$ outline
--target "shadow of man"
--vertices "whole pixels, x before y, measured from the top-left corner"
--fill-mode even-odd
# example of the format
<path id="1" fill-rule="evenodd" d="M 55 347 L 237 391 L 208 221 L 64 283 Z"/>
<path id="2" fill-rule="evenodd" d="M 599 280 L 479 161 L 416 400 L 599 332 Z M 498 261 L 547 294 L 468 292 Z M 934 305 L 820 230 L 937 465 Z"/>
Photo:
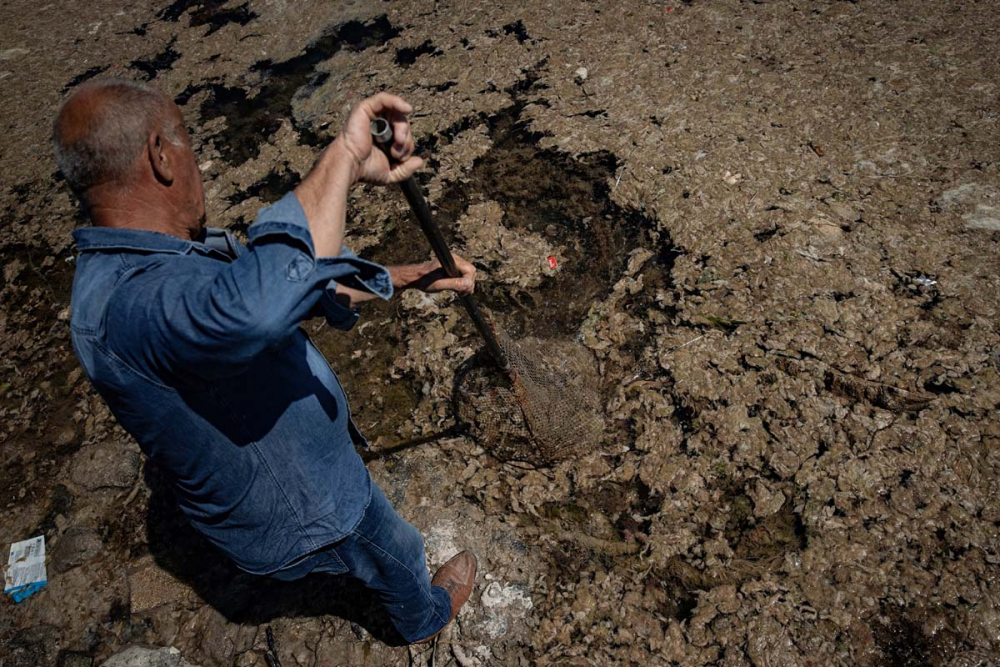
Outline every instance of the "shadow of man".
<path id="1" fill-rule="evenodd" d="M 236 624 L 261 625 L 278 618 L 305 618 L 332 615 L 362 627 L 376 639 L 390 646 L 403 646 L 405 642 L 394 629 L 375 596 L 359 582 L 348 575 L 312 574 L 296 581 L 285 581 L 249 574 L 239 569 L 191 526 L 178 508 L 168 483 L 152 463 L 147 463 L 145 480 L 151 491 L 147 512 L 146 531 L 148 549 L 157 565 L 188 586 L 229 621 Z"/>

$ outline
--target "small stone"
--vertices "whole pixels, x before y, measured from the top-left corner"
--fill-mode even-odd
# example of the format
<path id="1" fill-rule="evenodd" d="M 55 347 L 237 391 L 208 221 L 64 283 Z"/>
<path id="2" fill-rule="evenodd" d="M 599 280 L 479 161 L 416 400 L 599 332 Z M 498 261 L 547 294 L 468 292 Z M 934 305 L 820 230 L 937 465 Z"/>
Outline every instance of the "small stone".
<path id="1" fill-rule="evenodd" d="M 778 512 L 785 503 L 786 498 L 782 491 L 778 490 L 771 490 L 763 480 L 758 479 L 753 487 L 751 487 L 749 494 L 754 503 L 754 514 L 759 518 L 770 516 Z"/>
<path id="2" fill-rule="evenodd" d="M 54 444 L 59 447 L 64 447 L 73 443 L 77 437 L 76 429 L 71 426 L 65 426 L 57 435 L 55 439 Z"/>
<path id="3" fill-rule="evenodd" d="M 60 538 L 52 550 L 51 559 L 53 569 L 58 573 L 62 573 L 83 564 L 102 551 L 103 543 L 95 531 L 85 527 L 71 527 Z"/>
<path id="4" fill-rule="evenodd" d="M 78 453 L 74 461 L 71 476 L 73 482 L 89 490 L 95 490 L 105 488 L 130 488 L 137 479 L 140 460 L 139 454 L 117 443 L 102 443 L 85 448 Z"/>
<path id="5" fill-rule="evenodd" d="M 586 67 L 581 67 L 575 70 L 575 76 L 577 81 L 581 83 L 587 79 L 588 75 L 588 71 Z"/>
<path id="6" fill-rule="evenodd" d="M 178 650 L 172 647 L 155 649 L 133 646 L 127 648 L 111 657 L 104 663 L 104 667 L 196 667 L 198 666 L 185 660 Z"/>

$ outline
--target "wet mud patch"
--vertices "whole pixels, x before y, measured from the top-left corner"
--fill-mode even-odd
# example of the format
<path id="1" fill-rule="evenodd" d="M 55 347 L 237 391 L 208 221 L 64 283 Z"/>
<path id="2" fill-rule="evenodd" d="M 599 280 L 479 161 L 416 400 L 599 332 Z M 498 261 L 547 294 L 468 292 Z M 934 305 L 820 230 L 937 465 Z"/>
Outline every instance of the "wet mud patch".
<path id="1" fill-rule="evenodd" d="M 258 198 L 263 205 L 271 205 L 293 190 L 301 181 L 301 176 L 284 165 L 282 168 L 273 170 L 264 177 L 247 187 L 227 197 L 227 201 L 234 206 L 251 199 Z M 253 221 L 241 215 L 236 221 L 229 226 L 229 230 L 245 234 L 248 230 Z"/>
<path id="2" fill-rule="evenodd" d="M 539 146 L 543 135 L 531 131 L 520 118 L 520 104 L 483 119 L 493 144 L 488 153 L 477 159 L 463 179 L 446 187 L 438 200 L 441 225 L 451 227 L 472 205 L 496 201 L 504 211 L 503 225 L 515 231 L 521 230 L 541 235 L 563 251 L 563 259 L 554 275 L 546 277 L 537 288 L 526 289 L 513 285 L 486 282 L 479 287 L 480 297 L 489 308 L 502 314 L 502 321 L 512 334 L 537 336 L 543 338 L 575 336 L 592 305 L 607 296 L 626 265 L 629 252 L 636 247 L 661 244 L 650 234 L 656 230 L 656 220 L 636 210 L 624 209 L 611 199 L 611 180 L 618 167 L 618 158 L 606 151 L 576 157 Z M 446 132 L 445 137 L 475 126 L 480 119 L 473 117 Z M 548 257 L 530 258 L 539 268 L 546 264 Z M 489 268 L 497 268 L 501 260 L 494 260 Z M 661 249 L 661 254 L 669 257 L 669 249 Z"/>
<path id="3" fill-rule="evenodd" d="M 389 301 L 374 300 L 363 305 L 361 321 L 349 332 L 333 331 L 323 324 L 317 326 L 305 325 L 317 346 L 331 362 L 351 401 L 352 414 L 363 435 L 372 443 L 381 439 L 398 445 L 400 438 L 398 431 L 407 421 L 421 400 L 420 381 L 408 373 L 393 377 L 391 370 L 395 362 L 406 354 L 409 336 L 397 300 Z M 415 255 L 411 238 L 407 233 L 395 232 L 400 226 L 409 224 L 410 220 L 401 217 L 392 219 L 386 226 L 387 241 L 363 253 L 364 258 L 386 266 L 397 265 L 422 261 L 423 255 Z"/>
<path id="4" fill-rule="evenodd" d="M 601 545 L 592 540 L 596 540 L 634 544 L 645 541 L 648 536 L 652 517 L 662 506 L 664 500 L 663 496 L 652 492 L 642 481 L 637 478 L 626 484 L 610 481 L 600 484 L 597 488 L 568 499 L 548 501 L 541 506 L 539 515 L 561 530 L 561 535 L 569 540 L 588 537 L 593 539 L 576 540 L 584 545 L 589 545 L 597 551 L 601 551 Z M 603 550 L 614 554 L 616 549 Z"/>
<path id="5" fill-rule="evenodd" d="M 251 87 L 226 86 L 218 83 L 197 84 L 189 87 L 176 98 L 178 104 L 185 103 L 198 93 L 207 89 L 209 95 L 200 105 L 201 123 L 205 124 L 218 118 L 226 118 L 226 130 L 215 137 L 216 146 L 226 162 L 235 166 L 257 156 L 261 147 L 280 126 L 283 119 L 291 121 L 304 144 L 316 146 L 323 141 L 309 125 L 297 122 L 292 111 L 293 100 L 297 95 L 306 96 L 327 80 L 329 73 L 317 71 L 319 65 L 343 50 L 357 52 L 385 43 L 399 34 L 400 30 L 391 25 L 386 16 L 381 16 L 368 22 L 350 21 L 333 27 L 308 45 L 300 55 L 278 63 L 267 59 L 256 62 L 250 69 L 262 82 L 256 91 Z"/>
<path id="6" fill-rule="evenodd" d="M 395 61 L 400 67 L 407 68 L 411 66 L 422 56 L 427 55 L 431 57 L 441 55 L 443 52 L 440 48 L 436 47 L 431 40 L 426 40 L 422 43 L 414 47 L 407 47 L 401 48 L 396 51 Z"/>
<path id="7" fill-rule="evenodd" d="M 967 662 L 963 660 L 961 654 L 965 647 L 965 643 L 959 634 L 949 627 L 941 628 L 930 634 L 925 629 L 926 614 L 918 609 L 893 608 L 883 604 L 878 617 L 871 622 L 872 633 L 878 652 L 871 663 L 876 667 L 961 667 L 967 664 L 994 664 L 991 655 L 989 660 Z"/>
<path id="8" fill-rule="evenodd" d="M 229 24 L 234 24 L 242 26 L 246 25 L 259 16 L 249 8 L 249 3 L 230 8 L 224 8 L 225 2 L 208 2 L 191 14 L 192 25 L 208 25 L 209 29 L 204 36 L 208 36 Z"/>
<path id="9" fill-rule="evenodd" d="M 408 337 L 400 315 L 396 310 L 396 304 L 378 301 L 365 304 L 363 316 L 358 325 L 349 332 L 331 331 L 324 323 L 317 328 L 306 325 L 319 349 L 330 360 L 350 399 L 353 419 L 369 442 L 373 443 L 382 439 L 397 445 L 400 439 L 399 432 L 421 400 L 420 384 L 416 379 L 407 375 L 394 377 L 390 372 L 394 362 L 405 354 Z"/>
<path id="10" fill-rule="evenodd" d="M 522 44 L 532 39 L 531 38 L 521 20 L 518 20 L 503 26 L 503 32 L 508 35 L 514 35 L 518 42 Z"/>
<path id="11" fill-rule="evenodd" d="M 610 184 L 619 162 L 606 151 L 577 158 L 539 145 L 542 135 L 530 131 L 520 119 L 521 105 L 517 104 L 495 115 L 468 117 L 423 142 L 422 153 L 429 155 L 454 141 L 461 133 L 484 126 L 493 142 L 492 148 L 475 162 L 460 183 L 449 183 L 437 199 L 436 217 L 457 249 L 461 247 L 456 221 L 474 205 L 494 201 L 504 210 L 504 225 L 513 232 L 542 235 L 563 252 L 559 270 L 529 290 L 514 284 L 485 280 L 477 285 L 477 298 L 494 313 L 496 323 L 515 337 L 573 341 L 592 306 L 609 295 L 635 247 L 651 245 L 659 249 L 648 270 L 653 283 L 668 280 L 673 247 L 656 239 L 656 219 L 619 206 L 610 199 Z M 356 411 L 362 415 L 358 423 L 376 424 L 375 436 L 390 434 L 390 424 L 402 425 L 420 399 L 415 379 L 391 382 L 393 389 L 387 393 L 383 370 L 405 351 L 405 332 L 389 306 L 381 303 L 366 304 L 365 321 L 377 322 L 382 342 L 356 334 L 318 335 L 317 344 L 332 357 L 351 395 L 361 396 Z M 388 220 L 380 243 L 364 255 L 382 265 L 405 264 L 426 257 L 425 244 L 408 212 Z M 463 370 L 493 363 L 482 354 L 474 356 Z M 463 317 L 457 325 L 462 336 L 475 336 L 472 326 Z M 640 311 L 650 306 L 638 296 L 631 297 L 629 307 Z M 384 396 L 385 404 L 369 406 L 367 397 L 377 401 Z M 548 261 L 547 256 L 532 259 L 542 266 Z M 488 268 L 498 268 L 504 260 L 495 259 Z M 365 361 L 357 363 L 344 359 L 346 354 Z M 636 341 L 636 349 L 644 348 L 644 342 Z M 367 369 L 378 369 L 375 379 Z"/>
<path id="12" fill-rule="evenodd" d="M 174 47 L 177 40 L 174 36 L 160 53 L 132 61 L 128 66 L 140 72 L 140 78 L 145 81 L 150 81 L 154 79 L 162 72 L 171 69 L 174 63 L 179 59 L 181 55 Z"/>
<path id="13" fill-rule="evenodd" d="M 540 145 L 543 135 L 531 131 L 521 119 L 522 95 L 536 88 L 531 74 L 512 91 L 517 103 L 497 114 L 469 116 L 423 141 L 420 152 L 431 157 L 467 131 L 486 131 L 492 142 L 491 148 L 475 161 L 459 182 L 448 182 L 436 198 L 436 216 L 456 249 L 462 250 L 463 232 L 459 220 L 477 206 L 491 205 L 503 210 L 502 226 L 515 238 L 528 235 L 544 238 L 559 254 L 558 270 L 543 277 L 540 283 L 528 288 L 510 280 L 490 280 L 488 276 L 511 260 L 519 266 L 550 266 L 551 256 L 504 258 L 493 253 L 476 259 L 487 277 L 477 284 L 477 297 L 492 313 L 492 320 L 517 341 L 536 340 L 571 344 L 578 339 L 581 327 L 592 307 L 607 297 L 624 272 L 633 249 L 653 247 L 652 259 L 642 271 L 648 285 L 668 284 L 675 250 L 668 235 L 658 231 L 655 219 L 639 211 L 622 208 L 611 199 L 612 179 L 619 165 L 613 154 L 602 152 L 575 157 Z M 409 213 L 388 220 L 381 242 L 367 256 L 385 265 L 407 263 L 424 256 L 413 249 L 427 247 Z M 462 412 L 464 380 L 494 363 L 487 355 L 477 354 L 458 369 L 452 400 L 453 412 L 461 426 L 477 423 Z M 485 441 L 479 442 L 502 460 L 514 459 L 544 466 L 516 444 L 497 452 Z M 651 307 L 653 290 L 627 296 L 625 308 L 640 317 Z M 349 372 L 344 384 L 359 383 L 374 390 L 378 385 L 358 374 L 352 379 Z M 476 334 L 463 316 L 455 330 L 467 339 Z M 635 357 L 642 356 L 650 341 L 629 339 Z M 352 344 L 345 338 L 328 346 L 332 354 L 359 353 L 336 347 Z M 391 362 L 394 354 L 369 349 L 361 354 Z M 404 413 L 393 415 L 382 411 L 379 418 L 400 424 L 409 416 Z M 507 377 L 498 375 L 489 388 L 506 386 Z M 390 331 L 399 325 L 387 316 L 382 324 Z M 393 405 L 406 410 L 412 403 L 394 401 Z M 403 353 L 401 331 L 394 347 Z M 593 386 L 603 383 L 595 376 Z"/>
<path id="14" fill-rule="evenodd" d="M 640 478 L 635 478 L 627 484 L 608 482 L 601 485 L 593 494 L 594 505 L 600 512 L 609 517 L 622 540 L 644 539 L 649 535 L 652 517 L 663 507 L 664 495 L 654 492 Z"/>
<path id="15" fill-rule="evenodd" d="M 793 510 L 796 505 L 795 499 L 786 499 L 781 507 L 776 513 L 761 520 L 753 520 L 753 500 L 746 493 L 739 493 L 730 502 L 731 510 L 724 532 L 727 540 L 732 546 L 735 558 L 742 559 L 772 568 L 780 564 L 787 553 L 804 551 L 807 544 L 807 532 L 800 515 Z"/>
<path id="16" fill-rule="evenodd" d="M 79 85 L 103 73 L 109 69 L 109 65 L 92 67 L 69 80 L 63 88 L 61 92 L 65 93 Z"/>
<path id="17" fill-rule="evenodd" d="M 226 25 L 233 23 L 243 26 L 259 16 L 251 10 L 247 2 L 235 7 L 228 7 L 230 0 L 177 0 L 158 12 L 157 16 L 160 20 L 178 22 L 185 13 L 189 13 L 190 27 L 211 26 L 204 36 L 212 34 Z M 145 24 L 137 30 L 137 34 L 145 34 Z"/>

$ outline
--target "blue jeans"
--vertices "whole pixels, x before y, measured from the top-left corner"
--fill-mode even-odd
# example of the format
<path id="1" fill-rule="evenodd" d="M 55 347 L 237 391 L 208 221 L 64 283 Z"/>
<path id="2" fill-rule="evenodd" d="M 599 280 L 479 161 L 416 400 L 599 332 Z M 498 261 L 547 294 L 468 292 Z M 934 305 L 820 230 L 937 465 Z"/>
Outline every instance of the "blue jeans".
<path id="1" fill-rule="evenodd" d="M 360 523 L 343 539 L 272 575 L 281 580 L 297 579 L 310 573 L 322 572 L 349 575 L 361 581 L 379 600 L 399 635 L 408 643 L 423 639 L 443 628 L 451 618 L 451 598 L 445 589 L 431 585 L 425 558 L 424 542 L 418 530 L 397 514 L 380 488 L 372 481 L 371 500 Z"/>

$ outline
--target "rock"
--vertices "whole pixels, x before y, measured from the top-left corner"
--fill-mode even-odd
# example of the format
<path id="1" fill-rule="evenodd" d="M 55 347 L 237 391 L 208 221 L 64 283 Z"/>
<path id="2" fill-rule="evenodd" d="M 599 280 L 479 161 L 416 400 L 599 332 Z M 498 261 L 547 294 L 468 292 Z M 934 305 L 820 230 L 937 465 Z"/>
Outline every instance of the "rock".
<path id="1" fill-rule="evenodd" d="M 101 552 L 103 544 L 100 538 L 94 530 L 86 527 L 71 527 L 58 540 L 52 550 L 51 561 L 53 569 L 58 573 L 63 573 L 82 564 Z"/>
<path id="2" fill-rule="evenodd" d="M 140 461 L 139 452 L 128 450 L 118 443 L 102 443 L 85 448 L 78 453 L 72 466 L 71 477 L 73 482 L 89 490 L 95 490 L 107 488 L 130 488 L 137 479 Z"/>
<path id="3" fill-rule="evenodd" d="M 974 183 L 964 183 L 954 188 L 944 191 L 937 200 L 939 205 L 943 211 L 953 211 L 971 203 L 976 203 L 981 197 L 983 191 L 989 192 L 989 189 Z"/>
<path id="4" fill-rule="evenodd" d="M 1000 207 L 996 206 L 1000 199 L 1000 190 L 990 186 L 976 183 L 966 183 L 943 192 L 937 201 L 942 211 L 951 212 L 965 212 L 961 217 L 968 229 L 982 229 L 994 231 L 1000 230 Z"/>
<path id="5" fill-rule="evenodd" d="M 778 512 L 785 503 L 786 498 L 782 491 L 770 489 L 766 483 L 762 480 L 758 479 L 755 484 L 749 491 L 749 495 L 753 501 L 754 505 L 754 514 L 759 518 L 770 516 Z"/>
<path id="6" fill-rule="evenodd" d="M 994 231 L 1000 231 L 1000 208 L 979 203 L 974 211 L 963 216 L 967 228 L 976 229 L 984 229 Z"/>
<path id="7" fill-rule="evenodd" d="M 833 241 L 840 241 L 845 234 L 838 223 L 825 217 L 815 217 L 809 221 L 814 231 L 813 238 L 814 242 Z"/>
<path id="8" fill-rule="evenodd" d="M 586 67 L 581 67 L 575 70 L 575 77 L 577 81 L 581 83 L 587 79 L 588 75 L 588 71 Z"/>
<path id="9" fill-rule="evenodd" d="M 176 648 L 170 647 L 155 649 L 132 646 L 112 656 L 104 663 L 104 667 L 198 667 L 192 663 L 186 661 Z"/>
<path id="10" fill-rule="evenodd" d="M 853 206 L 843 202 L 832 200 L 830 200 L 825 203 L 835 215 L 843 221 L 847 223 L 852 223 L 858 220 L 860 214 L 857 209 Z"/>
<path id="11" fill-rule="evenodd" d="M 65 428 L 61 429 L 54 440 L 54 444 L 58 447 L 64 447 L 73 443 L 77 438 L 77 430 L 72 426 L 66 426 Z"/>

